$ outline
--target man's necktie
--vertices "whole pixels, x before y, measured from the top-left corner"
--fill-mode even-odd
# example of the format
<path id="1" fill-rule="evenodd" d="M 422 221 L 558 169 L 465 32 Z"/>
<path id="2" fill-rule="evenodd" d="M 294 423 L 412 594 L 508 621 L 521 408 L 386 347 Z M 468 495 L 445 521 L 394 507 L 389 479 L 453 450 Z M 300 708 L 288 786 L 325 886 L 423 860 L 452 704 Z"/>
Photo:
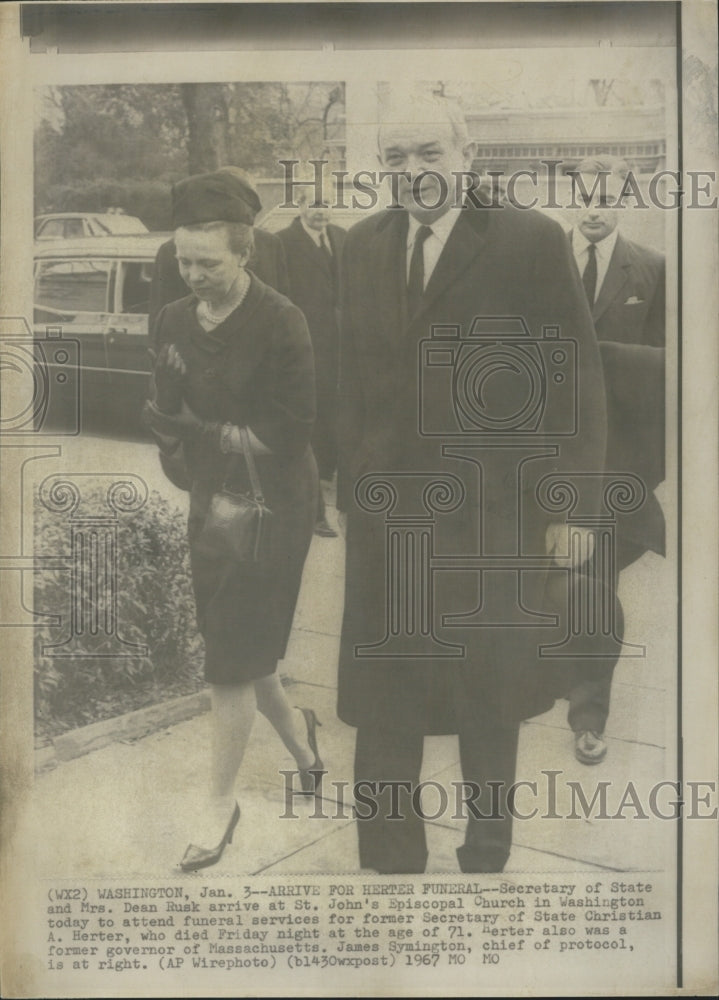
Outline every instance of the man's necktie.
<path id="1" fill-rule="evenodd" d="M 585 291 L 590 307 L 594 306 L 597 282 L 597 270 L 596 247 L 594 243 L 589 243 L 587 248 L 588 258 L 583 274 L 582 279 Z"/>
<path id="2" fill-rule="evenodd" d="M 320 247 L 327 259 L 331 264 L 333 257 L 325 234 L 322 230 L 319 237 Z"/>
<path id="3" fill-rule="evenodd" d="M 420 226 L 417 230 L 410 262 L 407 291 L 408 314 L 411 319 L 418 311 L 424 290 L 424 263 L 423 246 L 427 238 L 432 235 L 432 229 L 428 226 Z"/>
<path id="4" fill-rule="evenodd" d="M 321 252 L 329 265 L 331 276 L 333 300 L 335 304 L 338 296 L 338 271 L 336 258 L 332 253 L 325 232 L 321 230 L 319 239 Z"/>

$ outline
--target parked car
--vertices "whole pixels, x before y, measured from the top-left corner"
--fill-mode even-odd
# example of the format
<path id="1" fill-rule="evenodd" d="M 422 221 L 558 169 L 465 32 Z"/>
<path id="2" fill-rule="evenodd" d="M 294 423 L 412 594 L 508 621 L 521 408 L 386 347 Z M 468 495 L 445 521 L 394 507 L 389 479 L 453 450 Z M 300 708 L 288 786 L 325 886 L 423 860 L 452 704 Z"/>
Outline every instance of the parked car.
<path id="1" fill-rule="evenodd" d="M 150 368 L 148 319 L 150 286 L 156 252 L 172 233 L 148 233 L 37 241 L 35 248 L 34 297 L 34 336 L 48 347 L 43 353 L 48 370 L 46 378 L 50 389 L 50 406 L 43 414 L 43 426 L 50 428 L 84 428 L 107 423 L 106 416 L 116 423 L 139 425 L 139 416 L 147 391 Z M 258 224 L 272 233 L 286 227 L 297 214 L 296 210 L 275 208 Z M 363 209 L 332 209 L 330 221 L 347 228 L 368 214 Z M 71 362 L 67 350 L 49 346 L 61 331 L 62 339 L 72 343 Z M 111 219 L 132 218 L 112 214 Z M 70 376 L 68 364 L 76 366 Z"/>
<path id="2" fill-rule="evenodd" d="M 137 419 L 146 393 L 150 368 L 148 326 L 149 292 L 155 256 L 160 245 L 168 239 L 168 233 L 147 234 L 50 241 L 36 245 L 34 276 L 34 326 L 36 339 L 47 341 L 61 330 L 62 338 L 79 343 L 79 380 L 84 425 L 108 411 Z M 68 413 L 59 411 L 60 401 L 68 405 L 67 376 L 55 361 L 58 351 L 46 352 L 51 396 L 54 390 L 57 400 L 52 399 L 47 419 L 48 426 L 68 421 Z M 58 391 L 55 382 L 65 384 L 64 394 Z"/>
<path id="3" fill-rule="evenodd" d="M 35 239 L 40 240 L 70 239 L 86 237 L 96 237 L 112 235 L 134 235 L 148 232 L 147 228 L 139 218 L 119 212 L 114 213 L 61 213 L 41 215 L 35 218 Z"/>

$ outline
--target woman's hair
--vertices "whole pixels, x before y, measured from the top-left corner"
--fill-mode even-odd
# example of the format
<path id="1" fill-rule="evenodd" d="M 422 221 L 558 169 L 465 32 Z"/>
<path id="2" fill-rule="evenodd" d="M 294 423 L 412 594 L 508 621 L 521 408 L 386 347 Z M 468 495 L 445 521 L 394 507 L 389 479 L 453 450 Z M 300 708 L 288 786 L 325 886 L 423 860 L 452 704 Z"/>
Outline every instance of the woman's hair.
<path id="1" fill-rule="evenodd" d="M 195 223 L 179 227 L 191 231 L 201 231 L 205 232 L 224 231 L 229 250 L 234 254 L 250 256 L 254 248 L 253 227 L 244 223 L 225 221 L 214 221 L 210 222 Z"/>

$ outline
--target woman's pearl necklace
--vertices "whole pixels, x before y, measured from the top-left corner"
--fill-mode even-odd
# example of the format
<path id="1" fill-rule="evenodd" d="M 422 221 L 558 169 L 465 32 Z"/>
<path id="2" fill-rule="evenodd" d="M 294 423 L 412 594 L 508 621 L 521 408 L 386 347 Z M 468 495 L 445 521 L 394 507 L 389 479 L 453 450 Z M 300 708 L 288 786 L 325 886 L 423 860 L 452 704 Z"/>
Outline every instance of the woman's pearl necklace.
<path id="1" fill-rule="evenodd" d="M 227 308 L 219 314 L 213 312 L 208 302 L 204 300 L 200 301 L 198 308 L 207 322 L 213 325 L 218 325 L 224 321 L 243 301 L 246 296 L 250 283 L 249 275 L 243 271 L 241 278 L 235 279 L 238 286 L 242 281 L 242 288 L 238 291 L 236 300 Z"/>

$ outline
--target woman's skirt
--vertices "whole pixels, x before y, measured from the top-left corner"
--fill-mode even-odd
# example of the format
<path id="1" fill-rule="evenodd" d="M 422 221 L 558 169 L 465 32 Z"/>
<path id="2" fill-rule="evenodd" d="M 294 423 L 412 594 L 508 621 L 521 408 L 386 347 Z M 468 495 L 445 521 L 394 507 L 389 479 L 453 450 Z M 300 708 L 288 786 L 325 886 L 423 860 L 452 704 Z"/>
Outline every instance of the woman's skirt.
<path id="1" fill-rule="evenodd" d="M 274 470 L 265 462 L 257 463 L 268 504 L 272 510 L 271 551 L 267 560 L 259 563 L 239 563 L 229 559 L 208 556 L 197 545 L 209 502 L 209 496 L 193 489 L 188 531 L 193 585 L 198 625 L 205 642 L 205 679 L 211 684 L 239 684 L 272 674 L 286 650 L 302 578 L 303 567 L 312 537 L 316 513 L 318 481 L 314 456 L 309 448 L 308 453 L 286 470 Z"/>

